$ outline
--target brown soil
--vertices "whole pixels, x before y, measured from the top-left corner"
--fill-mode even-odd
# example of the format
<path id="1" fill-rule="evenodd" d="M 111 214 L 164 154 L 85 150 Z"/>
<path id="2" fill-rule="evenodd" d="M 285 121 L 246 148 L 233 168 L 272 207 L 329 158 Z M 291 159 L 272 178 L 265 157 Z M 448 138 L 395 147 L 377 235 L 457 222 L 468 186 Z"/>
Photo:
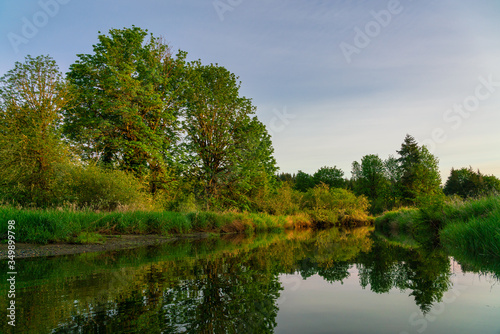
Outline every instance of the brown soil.
<path id="1" fill-rule="evenodd" d="M 202 238 L 206 236 L 205 234 L 194 234 L 192 235 L 185 235 L 181 237 L 171 238 L 155 235 L 120 235 L 106 236 L 106 242 L 103 244 L 74 244 L 62 243 L 43 245 L 20 243 L 15 244 L 16 250 L 15 258 L 43 257 L 52 256 L 75 254 L 113 250 L 128 249 L 140 247 L 144 246 L 157 245 L 172 241 L 181 238 Z M 8 244 L 0 244 L 0 259 L 6 259 L 8 256 Z"/>

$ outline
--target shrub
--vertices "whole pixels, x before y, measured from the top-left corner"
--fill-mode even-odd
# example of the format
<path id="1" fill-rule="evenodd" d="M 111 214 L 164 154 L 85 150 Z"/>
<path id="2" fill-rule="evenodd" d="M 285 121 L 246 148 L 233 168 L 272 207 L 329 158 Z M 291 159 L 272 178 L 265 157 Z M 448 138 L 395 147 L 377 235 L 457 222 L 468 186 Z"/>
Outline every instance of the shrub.
<path id="1" fill-rule="evenodd" d="M 115 210 L 120 207 L 124 207 L 134 210 L 148 208 L 151 204 L 151 199 L 140 182 L 132 175 L 120 170 L 111 170 L 98 167 L 98 166 L 89 165 L 87 166 L 67 166 L 65 170 L 60 175 L 59 183 L 60 187 L 64 189 L 66 203 L 74 204 L 79 208 L 89 208 L 95 210 Z"/>
<path id="2" fill-rule="evenodd" d="M 276 190 L 276 191 L 268 195 L 262 208 L 262 211 L 275 215 L 290 215 L 298 213 L 300 208 L 299 204 L 302 197 L 302 194 L 298 191 L 293 189 L 289 182 L 283 182 Z"/>
<path id="3" fill-rule="evenodd" d="M 302 199 L 301 208 L 310 215 L 314 221 L 323 225 L 334 225 L 341 222 L 344 223 L 360 221 L 367 221 L 367 212 L 369 205 L 368 200 L 363 196 L 356 196 L 349 190 L 337 188 L 331 189 L 325 184 L 321 184 L 309 190 L 308 190 Z"/>

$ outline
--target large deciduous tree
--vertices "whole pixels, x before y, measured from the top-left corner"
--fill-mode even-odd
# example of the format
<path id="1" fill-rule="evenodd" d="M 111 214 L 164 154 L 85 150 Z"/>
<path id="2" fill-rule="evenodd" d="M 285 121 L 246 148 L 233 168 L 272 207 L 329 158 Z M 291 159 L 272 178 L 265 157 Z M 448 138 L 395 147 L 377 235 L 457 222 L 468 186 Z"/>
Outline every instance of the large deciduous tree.
<path id="1" fill-rule="evenodd" d="M 172 56 L 169 46 L 160 38 L 154 37 L 138 27 L 121 29 L 111 29 L 108 35 L 99 35 L 99 42 L 93 46 L 94 54 L 80 54 L 77 61 L 71 65 L 67 76 L 74 95 L 73 103 L 65 110 L 65 135 L 77 145 L 84 159 L 90 159 L 108 166 L 132 172 L 139 177 L 148 176 L 151 191 L 155 192 L 162 183 L 173 164 L 174 145 L 178 140 L 178 118 L 180 111 L 180 103 L 179 98 L 184 80 L 183 74 L 185 53 L 180 51 L 176 57 Z"/>
<path id="2" fill-rule="evenodd" d="M 452 169 L 443 190 L 446 195 L 458 195 L 464 198 L 473 197 L 477 197 L 493 193 L 497 195 L 500 191 L 500 180 L 494 176 L 483 175 L 479 170 L 475 171 L 470 167 L 468 168 Z"/>
<path id="3" fill-rule="evenodd" d="M 386 204 L 387 208 L 392 208 L 397 206 L 401 204 L 401 200 L 399 192 L 400 190 L 399 184 L 401 177 L 402 172 L 399 165 L 398 159 L 391 155 L 384 161 L 385 177 L 388 181 L 387 194 L 387 200 Z"/>
<path id="4" fill-rule="evenodd" d="M 357 195 L 365 195 L 370 201 L 372 213 L 380 213 L 386 207 L 386 200 L 388 193 L 389 181 L 386 177 L 386 172 L 383 160 L 377 155 L 367 155 L 362 158 L 359 164 L 356 160 L 353 164 L 352 173 L 354 181 L 354 190 Z"/>
<path id="5" fill-rule="evenodd" d="M 41 56 L 35 57 L 27 56 L 24 63 L 16 62 L 15 67 L 0 79 L 0 186 L 6 198 L 22 204 L 48 205 L 53 197 L 54 185 L 58 167 L 68 158 L 68 152 L 61 139 L 60 129 L 61 121 L 61 110 L 65 105 L 68 99 L 65 83 L 54 60 L 48 56 Z"/>
<path id="6" fill-rule="evenodd" d="M 248 205 L 252 191 L 260 188 L 273 179 L 276 170 L 275 161 L 272 156 L 273 150 L 270 138 L 264 126 L 253 116 L 255 109 L 250 100 L 239 95 L 240 84 L 235 75 L 224 68 L 217 65 L 209 65 L 205 66 L 197 61 L 190 64 L 188 78 L 188 87 L 185 91 L 185 107 L 183 117 L 183 129 L 185 133 L 184 146 L 189 166 L 188 170 L 191 177 L 200 181 L 199 185 L 205 198 L 209 199 L 208 204 Z M 233 203 L 222 203 L 228 201 L 233 201 Z"/>
<path id="7" fill-rule="evenodd" d="M 309 189 L 313 188 L 315 185 L 314 179 L 311 175 L 300 170 L 299 170 L 295 178 L 294 190 L 295 189 L 299 191 L 304 192 L 305 192 Z"/>
<path id="8" fill-rule="evenodd" d="M 331 167 L 325 166 L 320 168 L 313 174 L 313 178 L 316 185 L 323 183 L 329 186 L 329 188 L 341 188 L 345 187 L 344 172 L 340 169 L 335 166 Z"/>

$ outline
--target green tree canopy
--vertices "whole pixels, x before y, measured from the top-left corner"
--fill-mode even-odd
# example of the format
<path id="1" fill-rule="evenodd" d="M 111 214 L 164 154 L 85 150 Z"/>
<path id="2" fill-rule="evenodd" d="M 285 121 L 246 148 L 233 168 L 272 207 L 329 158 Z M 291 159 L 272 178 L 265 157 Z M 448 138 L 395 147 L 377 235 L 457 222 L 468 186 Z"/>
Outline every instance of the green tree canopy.
<path id="1" fill-rule="evenodd" d="M 294 189 L 298 190 L 302 192 L 306 192 L 309 189 L 314 187 L 315 186 L 314 177 L 300 170 L 297 172 L 295 179 Z"/>
<path id="2" fill-rule="evenodd" d="M 58 166 L 69 158 L 69 153 L 61 139 L 60 127 L 61 121 L 61 110 L 65 105 L 68 98 L 65 83 L 54 60 L 48 56 L 41 56 L 35 57 L 27 56 L 24 63 L 16 62 L 14 68 L 0 79 L 0 187 L 10 200 L 24 204 L 47 205 L 52 197 L 51 193 L 56 190 L 54 186 Z"/>
<path id="3" fill-rule="evenodd" d="M 354 181 L 354 190 L 357 195 L 364 195 L 369 199 L 371 206 L 371 211 L 376 213 L 383 211 L 385 204 L 389 184 L 389 180 L 386 177 L 386 172 L 383 160 L 377 155 L 365 155 L 361 160 L 361 164 L 355 161 L 353 164 L 352 173 Z"/>
<path id="4" fill-rule="evenodd" d="M 184 149 L 187 154 L 188 172 L 191 177 L 200 181 L 203 196 L 217 204 L 226 199 L 231 199 L 240 204 L 245 201 L 248 206 L 251 194 L 255 195 L 255 190 L 259 187 L 265 187 L 274 177 L 276 170 L 271 140 L 264 125 L 251 115 L 256 111 L 250 99 L 240 96 L 239 92 L 240 86 L 236 76 L 223 67 L 211 64 L 206 66 L 202 65 L 199 60 L 190 64 L 188 74 L 188 86 L 185 92 L 185 106 L 183 115 Z"/>
<path id="5" fill-rule="evenodd" d="M 93 46 L 94 54 L 80 54 L 77 61 L 70 66 L 68 77 L 74 96 L 72 103 L 65 111 L 65 135 L 79 146 L 83 158 L 97 161 L 106 165 L 133 172 L 137 177 L 152 173 L 151 191 L 155 191 L 162 176 L 166 171 L 166 166 L 172 166 L 174 147 L 178 140 L 179 130 L 178 118 L 180 111 L 180 103 L 179 98 L 184 80 L 183 74 L 185 53 L 180 51 L 176 58 L 172 57 L 169 46 L 159 38 L 148 36 L 147 31 L 136 27 L 121 29 L 111 29 L 108 35 L 99 35 L 99 42 Z"/>
<path id="6" fill-rule="evenodd" d="M 441 182 L 438 166 L 438 160 L 435 156 L 431 154 L 425 146 L 419 147 L 414 137 L 407 134 L 398 152 L 400 157 L 397 160 L 400 172 L 399 171 L 400 178 L 398 184 L 399 191 L 403 204 L 416 204 L 419 198 L 435 195 L 441 192 L 440 186 Z"/>
<path id="7" fill-rule="evenodd" d="M 500 180 L 494 176 L 483 176 L 479 170 L 475 171 L 470 167 L 468 168 L 454 169 L 452 168 L 443 190 L 446 195 L 458 195 L 464 198 L 473 197 L 477 197 L 482 195 L 486 195 L 490 193 L 500 193 Z"/>
<path id="8" fill-rule="evenodd" d="M 331 188 L 341 188 L 345 187 L 344 172 L 340 169 L 335 166 L 331 167 L 324 166 L 319 169 L 313 175 L 314 182 L 316 185 L 322 183 L 326 184 Z"/>

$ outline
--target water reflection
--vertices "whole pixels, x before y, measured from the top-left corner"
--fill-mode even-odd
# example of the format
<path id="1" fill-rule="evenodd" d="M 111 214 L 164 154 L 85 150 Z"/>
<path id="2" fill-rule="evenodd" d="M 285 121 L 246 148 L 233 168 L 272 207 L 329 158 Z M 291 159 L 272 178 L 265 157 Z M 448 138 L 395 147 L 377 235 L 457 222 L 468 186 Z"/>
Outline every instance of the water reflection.
<path id="1" fill-rule="evenodd" d="M 371 229 L 365 227 L 347 231 L 336 229 L 321 231 L 306 231 L 248 237 L 238 236 L 196 241 L 180 241 L 158 247 L 151 247 L 138 250 L 19 261 L 21 270 L 18 277 L 17 322 L 16 332 L 35 333 L 273 333 L 277 325 L 278 303 L 283 287 L 280 277 L 284 274 L 298 274 L 302 280 L 318 276 L 330 284 L 351 280 L 352 268 L 357 269 L 358 286 L 378 294 L 386 294 L 395 289 L 405 291 L 425 315 L 452 286 L 449 257 L 438 249 L 432 252 L 401 247 L 370 237 Z M 4 321 L 1 326 L 2 333 L 8 333 L 11 329 Z M 1 299 L 1 308 L 6 307 L 7 300 Z M 2 296 L 6 296 L 6 289 L 2 286 Z"/>

